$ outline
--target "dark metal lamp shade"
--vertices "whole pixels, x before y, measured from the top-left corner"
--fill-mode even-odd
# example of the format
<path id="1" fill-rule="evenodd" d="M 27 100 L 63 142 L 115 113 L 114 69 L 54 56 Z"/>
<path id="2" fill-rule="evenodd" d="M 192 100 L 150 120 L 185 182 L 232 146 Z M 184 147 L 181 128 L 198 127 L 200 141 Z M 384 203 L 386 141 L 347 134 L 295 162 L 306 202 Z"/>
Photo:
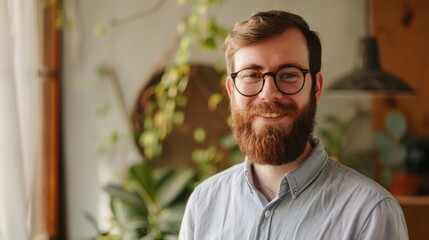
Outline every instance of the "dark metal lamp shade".
<path id="1" fill-rule="evenodd" d="M 350 73 L 338 79 L 338 80 L 328 87 L 329 90 L 345 90 L 362 91 L 371 93 L 408 94 L 414 94 L 414 90 L 399 78 L 382 70 L 379 63 L 378 54 L 378 47 L 375 37 L 367 37 L 363 38 L 361 43 L 362 45 L 362 63 L 361 67 Z"/>

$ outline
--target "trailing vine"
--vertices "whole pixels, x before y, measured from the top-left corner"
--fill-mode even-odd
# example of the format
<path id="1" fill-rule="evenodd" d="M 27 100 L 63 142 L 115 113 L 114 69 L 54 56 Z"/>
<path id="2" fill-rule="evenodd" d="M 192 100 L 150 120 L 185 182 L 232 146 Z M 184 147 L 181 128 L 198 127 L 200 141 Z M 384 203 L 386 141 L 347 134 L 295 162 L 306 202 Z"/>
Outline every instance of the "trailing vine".
<path id="1" fill-rule="evenodd" d="M 187 102 L 186 98 L 183 94 L 188 84 L 190 72 L 190 65 L 189 61 L 191 56 L 192 46 L 198 45 L 206 49 L 211 50 L 217 49 L 217 44 L 218 40 L 223 39 L 227 33 L 226 29 L 220 26 L 213 17 L 209 18 L 207 14 L 209 7 L 215 4 L 222 3 L 224 0 L 182 0 L 177 3 L 182 4 L 187 2 L 192 4 L 191 13 L 186 19 L 179 23 L 177 29 L 180 41 L 172 64 L 166 67 L 160 82 L 152 88 L 154 98 L 146 104 L 145 112 L 143 118 L 143 131 L 139 137 L 139 143 L 143 148 L 145 157 L 150 159 L 159 156 L 162 152 L 162 142 L 172 130 L 174 125 L 182 125 L 185 119 L 183 109 Z"/>

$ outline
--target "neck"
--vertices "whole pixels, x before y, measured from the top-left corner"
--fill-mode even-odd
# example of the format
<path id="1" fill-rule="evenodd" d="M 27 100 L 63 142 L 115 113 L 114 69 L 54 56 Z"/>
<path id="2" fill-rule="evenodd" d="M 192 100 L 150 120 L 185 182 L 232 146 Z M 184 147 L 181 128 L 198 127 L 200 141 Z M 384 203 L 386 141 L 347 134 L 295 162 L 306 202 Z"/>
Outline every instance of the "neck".
<path id="1" fill-rule="evenodd" d="M 282 180 L 285 175 L 300 165 L 308 156 L 312 149 L 310 143 L 307 144 L 302 154 L 295 160 L 289 163 L 277 166 L 269 165 L 253 164 L 252 172 L 255 186 L 270 202 L 274 198 L 279 191 L 280 186 Z"/>

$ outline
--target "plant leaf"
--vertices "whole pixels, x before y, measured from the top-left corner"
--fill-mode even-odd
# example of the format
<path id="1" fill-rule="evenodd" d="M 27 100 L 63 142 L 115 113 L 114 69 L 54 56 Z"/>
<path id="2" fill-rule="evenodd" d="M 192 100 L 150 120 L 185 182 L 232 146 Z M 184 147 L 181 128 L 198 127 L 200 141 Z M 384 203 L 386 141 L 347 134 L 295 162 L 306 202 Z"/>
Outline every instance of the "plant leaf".
<path id="1" fill-rule="evenodd" d="M 149 213 L 147 214 L 150 215 L 156 214 L 159 210 L 159 206 L 156 200 L 156 182 L 154 178 L 152 168 L 144 163 L 140 163 L 130 167 L 130 171 L 129 169 L 131 183 L 135 186 L 137 192 L 143 201 L 145 203 Z"/>
<path id="2" fill-rule="evenodd" d="M 217 107 L 223 100 L 223 95 L 219 93 L 215 93 L 211 95 L 208 101 L 208 109 L 212 111 L 215 111 Z"/>
<path id="3" fill-rule="evenodd" d="M 134 180 L 135 183 L 145 191 L 145 195 L 143 199 L 146 200 L 145 198 L 148 197 L 153 200 L 155 196 L 156 187 L 154 181 L 152 170 L 149 166 L 143 163 L 139 163 L 141 164 L 136 164 L 130 167 L 129 171 L 131 180 Z"/>
<path id="4" fill-rule="evenodd" d="M 399 111 L 394 111 L 390 113 L 386 119 L 386 130 L 390 133 L 391 133 L 394 138 L 398 141 L 402 139 L 402 138 L 405 134 L 407 130 L 407 122 L 405 116 Z"/>
<path id="5" fill-rule="evenodd" d="M 380 180 L 383 186 L 387 187 L 388 186 L 389 186 L 393 179 L 393 171 L 392 173 L 391 169 L 387 168 L 385 169 L 384 169 L 381 175 L 381 179 Z"/>
<path id="6" fill-rule="evenodd" d="M 108 185 L 104 187 L 104 192 L 105 191 L 113 198 L 117 198 L 121 200 L 126 203 L 135 207 L 140 207 L 140 208 L 145 204 L 142 200 L 139 196 L 139 195 L 134 192 L 130 192 L 126 190 L 120 186 L 111 184 L 108 184 Z"/>
<path id="7" fill-rule="evenodd" d="M 180 169 L 173 172 L 166 180 L 161 183 L 163 184 L 159 186 L 157 194 L 157 198 L 156 198 L 161 209 L 166 207 L 174 201 L 178 196 L 181 193 L 188 187 L 191 180 L 196 175 L 193 171 L 189 169 L 184 170 Z"/>
<path id="8" fill-rule="evenodd" d="M 160 222 L 159 228 L 162 232 L 167 233 L 169 233 L 177 235 L 180 229 L 181 220 L 182 220 L 185 209 L 185 204 L 183 203 L 184 204 L 179 204 L 162 210 L 159 215 L 159 224 Z"/>
<path id="9" fill-rule="evenodd" d="M 193 136 L 195 141 L 199 143 L 203 142 L 206 138 L 206 130 L 205 132 L 204 128 L 199 127 L 194 130 Z"/>
<path id="10" fill-rule="evenodd" d="M 95 217 L 94 216 L 94 215 L 87 211 L 84 211 L 84 218 L 88 220 L 88 221 L 93 227 L 97 232 L 98 235 L 102 235 L 107 233 L 101 231 L 99 227 L 99 225 Z"/>
<path id="11" fill-rule="evenodd" d="M 400 147 L 395 147 L 391 149 L 388 151 L 383 151 L 381 155 L 380 156 L 380 161 L 384 166 L 388 166 L 392 168 L 397 168 L 401 166 L 405 162 L 406 156 L 407 151 L 405 146 L 398 146 Z"/>
<path id="12" fill-rule="evenodd" d="M 394 145 L 390 138 L 384 133 L 382 132 L 375 132 L 373 138 L 373 143 L 377 149 L 378 149 L 381 151 L 390 151 L 393 147 L 394 149 Z"/>
<path id="13" fill-rule="evenodd" d="M 147 216 L 141 211 L 137 208 L 132 205 L 128 204 L 121 199 L 116 197 L 111 197 L 111 208 L 119 227 L 124 231 L 134 230 L 140 228 L 147 228 Z M 138 224 L 135 223 L 138 222 Z"/>
<path id="14" fill-rule="evenodd" d="M 160 211 L 159 218 L 160 222 L 178 222 L 180 223 L 183 217 L 183 216 L 185 209 L 185 203 L 181 203 L 164 209 Z"/>
<path id="15" fill-rule="evenodd" d="M 153 170 L 153 174 L 154 178 L 158 186 L 170 176 L 175 170 L 173 168 L 169 167 L 164 167 Z"/>

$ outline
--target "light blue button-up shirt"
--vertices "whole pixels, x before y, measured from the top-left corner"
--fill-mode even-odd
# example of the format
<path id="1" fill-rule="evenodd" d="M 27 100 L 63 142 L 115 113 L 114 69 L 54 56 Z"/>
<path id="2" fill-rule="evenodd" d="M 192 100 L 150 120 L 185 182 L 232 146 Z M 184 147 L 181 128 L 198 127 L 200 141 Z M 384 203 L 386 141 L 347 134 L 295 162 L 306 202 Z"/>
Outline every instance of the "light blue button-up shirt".
<path id="1" fill-rule="evenodd" d="M 194 239 L 199 240 L 212 239 L 233 240 L 242 239 L 306 239 L 310 240 L 323 239 L 368 239 L 383 240 L 408 239 L 406 224 L 401 208 L 397 202 L 388 191 L 370 179 L 347 167 L 335 161 L 329 159 L 323 145 L 318 138 L 314 138 L 315 146 L 311 154 L 299 167 L 285 175 L 281 183 L 280 189 L 273 201 L 268 201 L 254 186 L 251 174 L 251 167 L 248 161 L 234 166 L 208 179 L 199 185 L 192 194 L 187 205 L 180 232 L 179 239 L 184 240 Z"/>

